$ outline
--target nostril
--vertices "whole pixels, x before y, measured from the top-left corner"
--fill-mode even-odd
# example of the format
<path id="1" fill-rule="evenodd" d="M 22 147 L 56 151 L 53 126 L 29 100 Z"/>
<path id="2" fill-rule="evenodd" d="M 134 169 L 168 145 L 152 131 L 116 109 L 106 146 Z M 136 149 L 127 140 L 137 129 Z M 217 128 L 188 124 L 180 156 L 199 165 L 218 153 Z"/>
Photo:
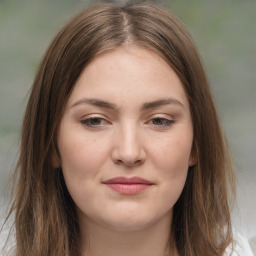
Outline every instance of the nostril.
<path id="1" fill-rule="evenodd" d="M 111 154 L 111 157 L 114 163 L 119 165 L 123 165 L 129 167 L 137 166 L 142 164 L 145 160 L 146 156 L 146 151 L 145 153 L 144 145 L 138 138 L 134 133 L 134 129 L 130 128 L 127 132 L 123 131 L 122 136 L 116 136 L 116 140 L 113 146 Z"/>
<path id="2" fill-rule="evenodd" d="M 131 161 L 126 161 L 119 159 L 116 161 L 116 164 L 120 165 L 124 165 L 128 167 L 133 167 L 138 166 L 142 164 L 143 164 L 144 161 L 140 159 L 139 160 Z"/>

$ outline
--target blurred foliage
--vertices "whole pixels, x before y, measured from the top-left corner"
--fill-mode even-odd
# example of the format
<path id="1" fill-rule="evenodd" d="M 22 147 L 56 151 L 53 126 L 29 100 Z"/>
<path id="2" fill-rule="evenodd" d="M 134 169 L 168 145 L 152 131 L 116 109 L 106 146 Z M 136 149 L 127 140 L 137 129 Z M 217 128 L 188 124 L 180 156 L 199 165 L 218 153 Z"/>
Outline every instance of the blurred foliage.
<path id="1" fill-rule="evenodd" d="M 256 1 L 252 0 L 215 0 L 196 0 L 192 1 L 186 0 L 165 0 L 161 2 L 172 10 L 184 23 L 191 33 L 198 47 L 210 79 L 222 120 L 224 128 L 230 139 L 233 150 L 238 156 L 243 155 L 249 150 L 255 149 L 256 140 L 255 136 L 256 124 L 255 112 L 256 106 L 256 60 L 255 56 L 256 50 Z M 0 0 L 0 136 L 1 150 L 11 141 L 17 139 L 30 87 L 37 67 L 41 58 L 52 38 L 65 22 L 77 12 L 88 5 L 88 1 L 76 0 L 22 0 Z M 253 154 L 248 154 L 246 160 L 255 161 Z"/>
<path id="2" fill-rule="evenodd" d="M 40 60 L 51 39 L 64 22 L 69 18 L 79 9 L 86 5 L 81 1 L 50 1 L 48 0 L 42 1 L 24 0 L 26 1 L 11 0 L 0 2 L 0 91 L 0 100 L 1 104 L 0 113 L 0 138 L 11 132 L 16 132 L 20 129 L 20 125 L 26 102 L 29 89 L 32 83 L 33 77 Z"/>
<path id="3" fill-rule="evenodd" d="M 240 0 L 210 1 L 196 0 L 194 1 L 174 0 L 167 3 L 183 21 L 186 25 L 191 33 L 198 47 L 202 57 L 214 92 L 224 128 L 230 140 L 234 152 L 240 159 L 245 160 L 255 161 L 253 154 L 249 153 L 254 147 L 254 153 L 256 150 L 255 146 L 256 138 L 256 67 L 256 1 L 238 1 Z"/>

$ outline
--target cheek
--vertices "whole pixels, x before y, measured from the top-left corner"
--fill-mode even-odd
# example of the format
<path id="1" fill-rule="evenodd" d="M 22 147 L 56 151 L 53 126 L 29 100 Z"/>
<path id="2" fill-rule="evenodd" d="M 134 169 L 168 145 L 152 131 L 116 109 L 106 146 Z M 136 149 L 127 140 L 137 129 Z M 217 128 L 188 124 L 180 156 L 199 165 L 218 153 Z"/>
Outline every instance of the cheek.
<path id="1" fill-rule="evenodd" d="M 61 160 L 61 165 L 65 181 L 68 189 L 72 197 L 75 199 L 77 193 L 86 194 L 93 184 L 99 180 L 99 176 L 101 168 L 105 164 L 107 155 L 107 146 L 103 147 L 102 145 L 107 145 L 99 139 L 97 139 L 92 136 L 85 136 L 83 131 L 76 131 L 74 128 L 72 133 L 67 131 L 72 131 L 72 127 L 63 127 L 59 136 L 59 146 L 58 144 Z"/>
<path id="2" fill-rule="evenodd" d="M 173 206 L 178 199 L 183 189 L 186 180 L 189 167 L 190 158 L 192 143 L 193 135 L 187 132 L 187 136 L 181 136 L 177 134 L 173 136 L 167 137 L 164 141 L 162 140 L 156 143 L 154 143 L 154 147 L 151 148 L 152 161 L 154 162 L 154 169 L 159 171 L 159 179 L 162 183 L 164 193 L 163 197 L 165 202 L 169 202 L 169 206 Z"/>
<path id="3" fill-rule="evenodd" d="M 181 194 L 185 184 L 187 178 L 188 170 L 188 166 L 186 162 L 183 158 L 179 158 L 173 159 L 173 158 L 169 156 L 169 160 L 165 162 L 164 170 L 161 177 L 162 181 L 161 186 L 162 190 L 160 191 L 164 192 L 160 195 L 161 196 L 163 204 L 163 208 L 166 209 L 171 210 L 179 198 Z M 156 200 L 158 199 L 159 200 L 159 195 L 156 195 Z"/>
<path id="4" fill-rule="evenodd" d="M 150 153 L 155 164 L 161 166 L 161 169 L 165 170 L 165 174 L 173 177 L 177 176 L 182 175 L 182 172 L 187 171 L 190 163 L 191 154 L 191 150 L 193 137 L 191 133 L 188 133 L 182 136 L 182 134 L 175 133 L 161 140 L 154 141 L 150 148 Z"/>
<path id="5" fill-rule="evenodd" d="M 85 136 L 83 132 L 67 132 L 64 127 L 60 135 L 59 140 L 60 142 L 58 146 L 61 158 L 62 169 L 63 168 L 69 169 L 71 171 L 78 171 L 81 169 L 93 169 L 93 165 L 94 165 L 100 161 L 100 155 L 102 158 L 105 149 L 102 147 L 103 143 L 98 140 L 93 138 L 93 136 Z"/>
<path id="6" fill-rule="evenodd" d="M 68 133 L 66 129 L 62 129 L 62 133 L 60 133 L 59 140 L 59 146 L 58 144 L 61 160 L 61 165 L 66 185 L 71 196 L 78 207 L 83 206 L 83 202 L 94 198 L 95 194 L 91 192 L 96 190 L 95 186 L 100 182 L 99 176 L 102 168 L 106 160 L 106 154 L 107 148 L 102 147 L 100 140 L 95 139 L 91 136 L 86 138 L 83 133 Z"/>

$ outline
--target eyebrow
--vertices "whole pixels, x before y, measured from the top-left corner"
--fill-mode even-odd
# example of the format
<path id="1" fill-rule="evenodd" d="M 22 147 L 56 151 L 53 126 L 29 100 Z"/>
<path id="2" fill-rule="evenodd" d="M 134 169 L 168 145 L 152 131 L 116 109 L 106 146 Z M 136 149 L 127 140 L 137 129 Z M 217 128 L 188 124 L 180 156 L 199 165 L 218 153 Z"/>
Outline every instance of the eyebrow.
<path id="1" fill-rule="evenodd" d="M 88 104 L 96 106 L 101 108 L 105 108 L 113 110 L 117 110 L 118 108 L 116 104 L 101 100 L 102 99 L 92 98 L 83 98 L 74 103 L 71 107 L 72 108 L 78 105 L 83 104 Z M 149 102 L 144 103 L 140 109 L 141 111 L 150 109 L 165 105 L 171 104 L 183 107 L 185 106 L 178 100 L 174 98 L 163 98 L 165 99 L 160 99 L 155 101 Z"/>
<path id="2" fill-rule="evenodd" d="M 74 103 L 71 107 L 71 108 L 81 104 L 88 104 L 96 106 L 101 108 L 105 108 L 113 110 L 116 110 L 117 109 L 117 105 L 112 103 L 107 102 L 99 99 L 91 98 L 84 98 Z"/>
<path id="3" fill-rule="evenodd" d="M 152 102 L 148 102 L 144 103 L 142 107 L 141 106 L 141 110 L 145 110 L 158 107 L 163 105 L 174 104 L 172 105 L 177 105 L 183 107 L 185 106 L 178 100 L 174 98 L 163 98 L 165 99 L 160 99 Z"/>

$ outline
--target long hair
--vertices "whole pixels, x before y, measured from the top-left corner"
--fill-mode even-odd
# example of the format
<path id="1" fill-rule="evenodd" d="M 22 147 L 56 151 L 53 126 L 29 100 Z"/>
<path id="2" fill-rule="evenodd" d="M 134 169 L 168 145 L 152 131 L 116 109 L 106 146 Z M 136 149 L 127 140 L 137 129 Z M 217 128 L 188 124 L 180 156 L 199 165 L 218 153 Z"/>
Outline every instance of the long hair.
<path id="1" fill-rule="evenodd" d="M 196 165 L 190 168 L 184 189 L 173 210 L 173 221 L 170 231 L 173 235 L 180 256 L 219 256 L 223 254 L 227 246 L 233 242 L 230 213 L 230 199 L 235 191 L 234 186 L 235 176 L 228 146 L 222 134 L 219 121 L 206 76 L 196 49 L 190 36 L 180 21 L 163 8 L 155 4 L 147 2 L 131 3 L 121 6 L 113 4 L 98 4 L 83 11 L 69 22 L 57 35 L 49 47 L 37 71 L 26 110 L 21 135 L 20 154 L 16 169 L 16 180 L 13 201 L 10 214 L 14 213 L 15 218 L 16 250 L 16 256 L 41 256 L 45 255 L 64 256 L 81 256 L 79 227 L 74 203 L 67 190 L 61 170 L 54 167 L 53 156 L 58 155 L 57 136 L 59 126 L 66 103 L 79 76 L 85 67 L 98 55 L 126 44 L 131 44 L 153 50 L 167 62 L 180 78 L 189 101 L 194 130 L 193 153 L 197 160 Z"/>

